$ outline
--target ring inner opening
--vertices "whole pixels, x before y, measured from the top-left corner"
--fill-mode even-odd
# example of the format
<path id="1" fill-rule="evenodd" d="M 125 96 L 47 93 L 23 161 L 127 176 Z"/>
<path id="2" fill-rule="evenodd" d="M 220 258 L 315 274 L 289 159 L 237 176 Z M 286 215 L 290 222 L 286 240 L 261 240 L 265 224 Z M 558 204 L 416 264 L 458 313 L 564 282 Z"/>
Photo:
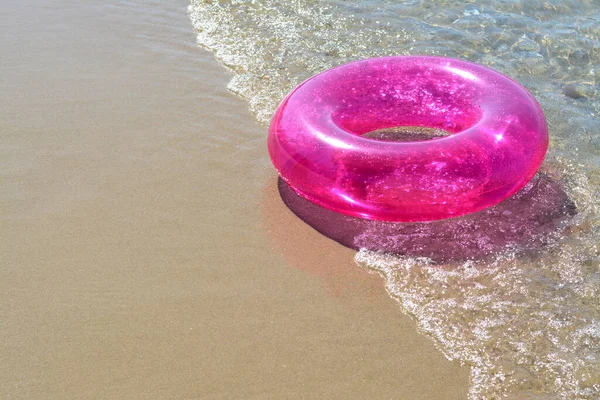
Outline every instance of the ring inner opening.
<path id="1" fill-rule="evenodd" d="M 417 126 L 400 126 L 396 127 L 392 127 L 379 129 L 365 133 L 360 136 L 371 139 L 382 141 L 407 142 L 416 142 L 432 140 L 452 135 L 453 133 L 436 128 Z"/>

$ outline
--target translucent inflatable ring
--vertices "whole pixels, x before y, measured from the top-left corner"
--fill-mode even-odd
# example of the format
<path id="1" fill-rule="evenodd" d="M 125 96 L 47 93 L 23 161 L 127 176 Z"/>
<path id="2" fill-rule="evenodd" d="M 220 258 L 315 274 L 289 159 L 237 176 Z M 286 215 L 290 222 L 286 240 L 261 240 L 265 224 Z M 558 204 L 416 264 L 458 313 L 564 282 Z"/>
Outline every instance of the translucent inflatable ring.
<path id="1" fill-rule="evenodd" d="M 547 125 L 542 110 L 532 95 L 518 83 L 491 69 L 465 61 L 439 57 L 413 56 L 398 56 L 364 60 L 340 66 L 316 75 L 300 85 L 287 96 L 276 111 L 269 130 L 268 147 L 271 158 L 281 177 L 301 196 L 324 207 L 347 215 L 376 220 L 397 221 L 423 221 L 443 219 L 475 212 L 496 204 L 517 192 L 534 176 L 544 158 L 548 145 Z M 448 135 L 428 140 L 406 142 L 378 140 L 365 134 L 383 129 L 402 126 L 428 128 L 444 131 Z"/>

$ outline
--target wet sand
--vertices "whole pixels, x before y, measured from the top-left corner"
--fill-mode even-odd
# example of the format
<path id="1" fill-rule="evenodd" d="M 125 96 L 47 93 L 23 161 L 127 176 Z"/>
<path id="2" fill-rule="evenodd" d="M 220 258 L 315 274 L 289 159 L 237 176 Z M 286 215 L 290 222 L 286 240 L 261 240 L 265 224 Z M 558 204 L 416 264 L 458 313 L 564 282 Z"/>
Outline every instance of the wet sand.
<path id="1" fill-rule="evenodd" d="M 57 2 L 29 1 L 0 3 L 0 23 L 4 33 L 0 39 L 0 175 L 0 398 L 30 399 L 65 398 L 323 398 L 466 399 L 468 370 L 446 360 L 385 293 L 381 279 L 359 268 L 353 261 L 354 252 L 323 237 L 294 216 L 279 199 L 275 173 L 266 154 L 266 128 L 254 122 L 244 102 L 225 90 L 230 75 L 196 44 L 184 1 Z"/>

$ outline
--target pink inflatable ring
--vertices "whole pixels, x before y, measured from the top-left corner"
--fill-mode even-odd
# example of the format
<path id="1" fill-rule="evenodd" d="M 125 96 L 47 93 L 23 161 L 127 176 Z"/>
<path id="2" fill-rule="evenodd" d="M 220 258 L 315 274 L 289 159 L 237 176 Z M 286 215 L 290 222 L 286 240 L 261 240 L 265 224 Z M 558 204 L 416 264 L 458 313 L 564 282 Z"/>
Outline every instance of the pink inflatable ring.
<path id="1" fill-rule="evenodd" d="M 418 56 L 399 56 L 364 60 L 336 67 L 308 79 L 289 94 L 276 111 L 269 130 L 268 147 L 271 158 L 281 177 L 301 196 L 319 205 L 347 215 L 376 220 L 395 221 L 423 221 L 443 219 L 475 212 L 496 204 L 517 192 L 534 176 L 544 158 L 548 144 L 547 126 L 542 110 L 532 95 L 518 83 L 491 69 L 472 63 L 449 58 Z M 362 135 L 376 130 L 400 126 L 425 127 L 446 131 L 449 135 L 429 140 L 406 142 L 376 140 Z"/>

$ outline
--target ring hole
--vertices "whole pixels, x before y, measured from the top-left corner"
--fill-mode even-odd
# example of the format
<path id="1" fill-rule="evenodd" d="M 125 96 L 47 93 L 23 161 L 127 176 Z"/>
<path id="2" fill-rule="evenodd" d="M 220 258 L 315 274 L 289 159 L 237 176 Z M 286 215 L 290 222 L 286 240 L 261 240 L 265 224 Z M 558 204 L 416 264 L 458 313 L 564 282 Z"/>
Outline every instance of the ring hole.
<path id="1" fill-rule="evenodd" d="M 374 140 L 394 142 L 412 142 L 427 141 L 441 138 L 452 135 L 452 133 L 441 129 L 419 126 L 398 126 L 394 127 L 382 128 L 368 132 L 362 135 L 362 137 Z"/>

